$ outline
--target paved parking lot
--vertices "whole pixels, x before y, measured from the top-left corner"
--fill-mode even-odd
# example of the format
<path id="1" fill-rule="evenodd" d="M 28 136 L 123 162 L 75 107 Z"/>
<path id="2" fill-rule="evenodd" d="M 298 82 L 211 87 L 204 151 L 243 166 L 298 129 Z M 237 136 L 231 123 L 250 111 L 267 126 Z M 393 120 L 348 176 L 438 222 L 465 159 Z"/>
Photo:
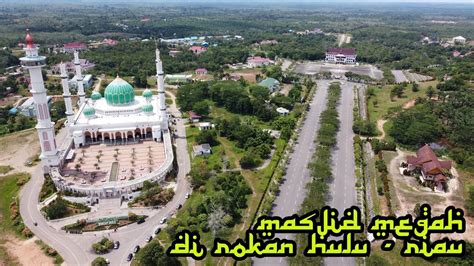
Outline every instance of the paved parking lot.
<path id="1" fill-rule="evenodd" d="M 330 72 L 335 75 L 342 75 L 347 72 L 352 72 L 361 75 L 366 75 L 372 77 L 373 79 L 380 80 L 383 78 L 383 72 L 379 69 L 371 65 L 346 65 L 336 64 L 321 62 L 305 62 L 303 63 L 297 63 L 294 70 L 297 73 L 310 75 L 325 72 Z"/>

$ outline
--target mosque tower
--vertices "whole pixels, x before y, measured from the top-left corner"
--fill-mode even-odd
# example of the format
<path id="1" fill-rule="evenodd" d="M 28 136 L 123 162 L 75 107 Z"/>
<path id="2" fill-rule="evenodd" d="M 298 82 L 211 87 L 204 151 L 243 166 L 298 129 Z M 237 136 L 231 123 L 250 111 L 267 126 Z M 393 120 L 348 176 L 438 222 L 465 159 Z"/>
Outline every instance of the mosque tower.
<path id="1" fill-rule="evenodd" d="M 84 90 L 83 79 L 80 61 L 79 59 L 79 55 L 77 51 L 75 51 L 74 54 L 74 62 L 76 73 L 77 86 L 77 90 L 79 98 L 78 105 L 81 106 L 84 102 L 85 104 L 85 94 Z"/>
<path id="2" fill-rule="evenodd" d="M 160 52 L 158 48 L 156 48 L 156 63 L 157 79 L 158 101 L 158 105 L 162 119 L 162 125 L 161 127 L 163 131 L 169 130 L 168 129 L 168 117 L 166 112 L 165 95 L 164 76 L 162 62 L 160 58 Z"/>
<path id="3" fill-rule="evenodd" d="M 22 67 L 28 70 L 30 78 L 30 91 L 32 94 L 34 99 L 36 110 L 37 123 L 36 127 L 39 137 L 41 149 L 41 154 L 40 156 L 42 168 L 44 173 L 48 173 L 51 166 L 59 166 L 59 153 L 56 146 L 54 124 L 51 120 L 47 97 L 42 74 L 42 68 L 45 64 L 46 57 L 38 55 L 38 47 L 35 46 L 33 39 L 28 29 L 27 31 L 25 40 L 26 44 L 26 48 L 22 49 L 27 53 L 25 57 L 20 58 Z"/>
<path id="4" fill-rule="evenodd" d="M 65 64 L 61 62 L 60 67 L 61 77 L 61 81 L 63 89 L 63 96 L 65 104 L 66 110 L 65 115 L 66 113 L 67 118 L 68 126 L 71 125 L 74 121 L 74 115 L 69 87 L 68 74 L 67 76 L 66 68 Z"/>

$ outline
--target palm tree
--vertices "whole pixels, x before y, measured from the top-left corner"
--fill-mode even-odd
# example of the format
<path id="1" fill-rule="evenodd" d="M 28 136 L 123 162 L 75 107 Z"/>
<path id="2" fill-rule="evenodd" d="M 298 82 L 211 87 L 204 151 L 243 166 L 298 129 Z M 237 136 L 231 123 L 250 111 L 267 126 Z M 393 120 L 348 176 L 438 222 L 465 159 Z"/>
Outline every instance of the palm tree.
<path id="1" fill-rule="evenodd" d="M 100 165 L 98 163 L 94 163 L 95 168 L 98 169 L 100 168 L 98 166 Z"/>
<path id="2" fill-rule="evenodd" d="M 119 149 L 117 148 L 113 149 L 116 151 L 116 154 L 119 154 Z"/>
<path id="3" fill-rule="evenodd" d="M 97 156 L 96 154 L 97 162 L 100 163 L 100 158 L 102 157 L 98 154 Z"/>
<path id="4" fill-rule="evenodd" d="M 81 165 L 80 164 L 76 164 L 75 167 L 75 168 L 78 173 L 81 167 Z"/>

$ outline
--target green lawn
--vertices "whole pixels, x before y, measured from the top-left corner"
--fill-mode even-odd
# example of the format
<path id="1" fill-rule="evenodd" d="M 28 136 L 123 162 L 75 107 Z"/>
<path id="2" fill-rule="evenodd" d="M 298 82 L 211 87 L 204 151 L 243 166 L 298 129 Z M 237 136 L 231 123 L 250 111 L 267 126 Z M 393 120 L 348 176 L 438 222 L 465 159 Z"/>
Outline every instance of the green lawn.
<path id="1" fill-rule="evenodd" d="M 20 189 L 22 184 L 26 182 L 29 178 L 29 175 L 25 173 L 16 173 L 0 177 L 0 231 L 1 235 L 12 233 L 16 233 L 18 229 L 14 224 L 11 218 L 19 218 L 19 212 L 18 208 L 10 208 L 11 204 L 16 201 L 18 193 Z"/>
<path id="2" fill-rule="evenodd" d="M 14 167 L 9 166 L 0 166 L 0 174 L 6 174 L 15 168 L 12 168 Z"/>
<path id="3" fill-rule="evenodd" d="M 408 85 L 404 92 L 402 99 L 395 96 L 392 100 L 390 97 L 391 89 L 396 85 L 387 85 L 382 88 L 378 87 L 374 87 L 375 96 L 372 96 L 368 101 L 368 112 L 370 121 L 376 122 L 378 120 L 384 118 L 390 108 L 402 106 L 405 103 L 420 97 L 426 96 L 426 91 L 429 86 L 433 86 L 435 88 L 439 81 L 427 81 L 419 84 L 419 92 L 413 92 L 411 88 L 412 84 Z M 377 105 L 374 107 L 374 101 L 377 101 Z"/>

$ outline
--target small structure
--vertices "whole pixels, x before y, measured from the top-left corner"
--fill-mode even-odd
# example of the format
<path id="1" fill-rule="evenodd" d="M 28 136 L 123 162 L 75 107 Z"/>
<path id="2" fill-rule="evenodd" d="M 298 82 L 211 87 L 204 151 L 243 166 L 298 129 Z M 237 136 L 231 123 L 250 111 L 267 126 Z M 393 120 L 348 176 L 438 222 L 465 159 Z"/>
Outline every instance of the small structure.
<path id="1" fill-rule="evenodd" d="M 416 152 L 416 156 L 407 156 L 407 169 L 409 173 L 419 173 L 421 174 L 420 178 L 421 182 L 428 185 L 434 185 L 435 191 L 444 191 L 445 185 L 446 185 L 447 177 L 452 166 L 452 161 L 440 161 L 436 156 L 432 149 L 429 145 L 425 145 Z"/>
<path id="2" fill-rule="evenodd" d="M 266 79 L 260 82 L 259 85 L 265 87 L 269 89 L 270 93 L 272 93 L 279 90 L 280 82 L 277 80 L 273 78 L 266 78 Z"/>
<path id="3" fill-rule="evenodd" d="M 263 45 L 274 45 L 278 44 L 278 41 L 276 40 L 263 40 L 258 44 Z"/>
<path id="4" fill-rule="evenodd" d="M 199 68 L 195 70 L 195 73 L 198 75 L 204 75 L 208 74 L 208 70 L 205 68 Z"/>
<path id="5" fill-rule="evenodd" d="M 104 39 L 102 43 L 102 45 L 107 46 L 114 46 L 118 44 L 119 42 L 117 40 L 111 39 Z"/>
<path id="6" fill-rule="evenodd" d="M 86 59 L 79 59 L 80 64 L 81 68 L 83 71 L 87 71 L 93 69 L 95 66 L 95 64 Z M 70 73 L 74 73 L 75 71 L 75 65 L 73 61 L 68 61 L 70 62 L 64 62 L 66 69 L 67 72 Z M 59 74 L 60 72 L 60 65 L 62 64 L 57 64 L 51 67 L 53 73 L 55 74 Z"/>
<path id="7" fill-rule="evenodd" d="M 326 52 L 326 59 L 325 57 L 326 62 L 329 62 L 343 64 L 352 64 L 356 63 L 356 50 L 353 48 L 328 48 Z"/>
<path id="8" fill-rule="evenodd" d="M 170 75 L 166 75 L 165 77 L 165 81 L 170 84 L 181 84 L 190 82 L 192 79 L 192 75 L 178 74 L 174 74 Z"/>
<path id="9" fill-rule="evenodd" d="M 290 111 L 287 109 L 282 107 L 278 107 L 276 110 L 280 115 L 284 116 L 288 115 Z"/>
<path id="10" fill-rule="evenodd" d="M 192 46 L 189 50 L 195 54 L 198 55 L 202 53 L 207 51 L 207 48 L 206 47 L 198 46 Z"/>
<path id="11" fill-rule="evenodd" d="M 63 52 L 66 53 L 72 53 L 76 51 L 82 51 L 87 49 L 87 48 L 86 44 L 79 42 L 71 42 L 69 43 L 65 43 L 63 46 Z"/>
<path id="12" fill-rule="evenodd" d="M 457 36 L 452 39 L 452 40 L 454 44 L 465 44 L 466 42 L 466 38 L 465 38 L 462 36 Z"/>
<path id="13" fill-rule="evenodd" d="M 35 117 L 37 113 L 36 112 L 36 106 L 35 101 L 33 97 L 31 97 L 29 98 L 19 106 L 17 107 L 17 111 L 20 111 L 21 114 L 27 117 Z M 52 100 L 51 96 L 47 96 L 46 98 L 47 100 L 48 108 L 51 106 Z M 43 116 L 43 114 L 40 115 Z"/>
<path id="14" fill-rule="evenodd" d="M 169 56 L 174 58 L 175 57 L 180 53 L 182 52 L 178 50 L 170 50 L 169 52 Z"/>
<path id="15" fill-rule="evenodd" d="M 195 123 L 199 122 L 202 117 L 194 112 L 193 111 L 189 111 L 188 114 L 189 118 L 189 122 L 191 123 Z"/>
<path id="16" fill-rule="evenodd" d="M 258 56 L 247 57 L 247 63 L 249 67 L 253 68 L 257 67 L 266 66 L 274 63 L 271 59 Z"/>
<path id="17" fill-rule="evenodd" d="M 88 75 L 83 76 L 83 85 L 85 89 L 88 89 L 92 87 L 93 83 L 93 76 L 90 74 L 86 74 Z M 70 89 L 76 89 L 78 88 L 77 81 L 77 75 L 75 75 L 69 82 Z"/>
<path id="18" fill-rule="evenodd" d="M 214 126 L 209 122 L 202 122 L 198 124 L 198 127 L 200 131 L 208 130 L 212 128 Z"/>
<path id="19" fill-rule="evenodd" d="M 457 50 L 453 51 L 452 55 L 454 56 L 452 57 L 458 57 L 462 54 L 458 51 Z"/>
<path id="20" fill-rule="evenodd" d="M 209 155 L 212 154 L 212 150 L 209 144 L 207 143 L 203 143 L 205 144 L 197 145 L 193 145 L 193 155 L 194 157 L 197 156 Z"/>

